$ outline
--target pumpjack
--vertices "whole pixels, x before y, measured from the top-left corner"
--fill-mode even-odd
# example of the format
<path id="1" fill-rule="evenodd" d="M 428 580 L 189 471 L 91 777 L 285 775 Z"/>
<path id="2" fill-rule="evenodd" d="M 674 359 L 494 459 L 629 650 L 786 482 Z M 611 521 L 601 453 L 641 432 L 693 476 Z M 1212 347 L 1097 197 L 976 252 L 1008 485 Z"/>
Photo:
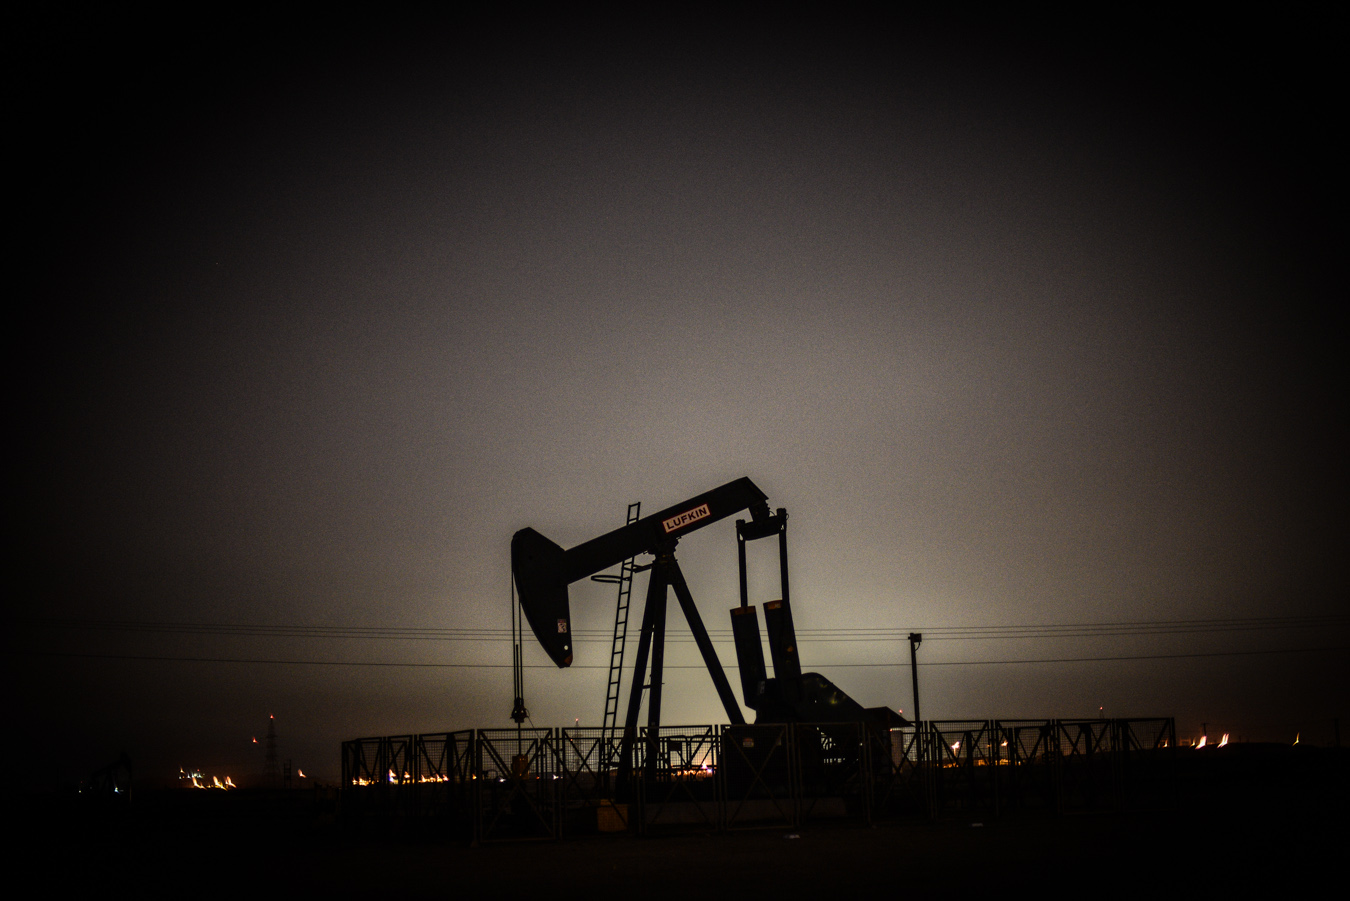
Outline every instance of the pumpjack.
<path id="1" fill-rule="evenodd" d="M 521 529 L 512 538 L 512 568 L 521 609 L 540 645 L 559 668 L 569 667 L 574 659 L 568 586 L 642 554 L 653 555 L 650 574 L 624 729 L 624 756 L 626 761 L 636 732 L 644 686 L 649 688 L 647 724 L 652 735 L 660 725 L 667 591 L 672 587 L 730 722 L 740 726 L 746 722 L 696 607 L 674 552 L 679 541 L 687 535 L 748 509 L 750 520 L 736 520 L 741 605 L 730 611 L 744 704 L 756 712 L 756 724 L 798 722 L 822 723 L 867 722 L 886 728 L 908 724 L 888 707 L 864 708 L 820 673 L 801 671 L 790 600 L 786 535 L 787 511 L 782 507 L 771 513 L 767 497 L 750 479 L 743 477 L 566 550 L 531 528 Z M 781 598 L 763 605 L 774 676 L 767 675 L 756 608 L 748 603 L 746 542 L 778 536 Z"/>

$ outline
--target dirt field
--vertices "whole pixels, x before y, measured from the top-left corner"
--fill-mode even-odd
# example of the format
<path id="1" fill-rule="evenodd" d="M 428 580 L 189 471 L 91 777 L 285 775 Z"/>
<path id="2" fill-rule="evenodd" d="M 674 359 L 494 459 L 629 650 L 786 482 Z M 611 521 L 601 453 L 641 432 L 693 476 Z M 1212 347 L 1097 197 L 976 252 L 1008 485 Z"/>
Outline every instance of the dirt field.
<path id="1" fill-rule="evenodd" d="M 463 841 L 415 834 L 402 824 L 356 832 L 339 824 L 304 821 L 125 819 L 65 821 L 48 819 L 28 833 L 26 862 L 45 873 L 50 888 L 103 891 L 124 886 L 140 893 L 205 895 L 383 897 L 395 894 L 489 891 L 509 898 L 540 891 L 569 897 L 584 893 L 640 890 L 643 898 L 673 898 L 704 891 L 714 897 L 794 896 L 854 889 L 956 892 L 958 898 L 989 889 L 1019 888 L 1096 897 L 1155 896 L 1251 887 L 1268 882 L 1289 888 L 1312 887 L 1317 873 L 1330 873 L 1348 833 L 1344 810 L 1297 803 L 1285 815 L 1268 802 L 1244 813 L 1239 804 L 1223 810 L 1004 819 L 997 822 L 909 822 L 874 826 L 821 825 L 799 831 L 700 832 L 647 838 L 614 835 L 559 841 L 473 846 Z"/>
<path id="2" fill-rule="evenodd" d="M 985 819 L 950 817 L 934 822 L 917 818 L 871 825 L 820 819 L 808 827 L 716 832 L 691 831 L 641 838 L 623 834 L 545 841 L 473 845 L 466 837 L 431 833 L 428 819 L 343 820 L 302 794 L 171 792 L 138 795 L 134 808 L 98 811 L 76 803 L 77 795 L 20 798 L 10 819 L 22 827 L 15 854 L 23 873 L 40 873 L 46 889 L 102 893 L 121 888 L 152 896 L 263 897 L 375 897 L 480 892 L 511 898 L 537 892 L 564 897 L 638 891 L 642 899 L 687 897 L 692 891 L 714 897 L 833 895 L 841 891 L 938 892 L 943 899 L 1011 889 L 1091 898 L 1185 896 L 1223 891 L 1298 893 L 1344 871 L 1340 859 L 1350 837 L 1350 755 L 1340 750 L 1293 756 L 1251 749 L 1179 769 L 1174 808 L 1152 812 L 1014 815 Z"/>

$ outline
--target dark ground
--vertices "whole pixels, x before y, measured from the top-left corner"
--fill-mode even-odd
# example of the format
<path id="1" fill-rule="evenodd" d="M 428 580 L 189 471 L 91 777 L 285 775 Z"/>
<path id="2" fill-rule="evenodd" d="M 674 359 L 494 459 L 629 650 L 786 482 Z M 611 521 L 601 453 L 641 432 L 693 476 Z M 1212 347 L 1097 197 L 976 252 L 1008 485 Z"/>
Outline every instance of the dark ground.
<path id="1" fill-rule="evenodd" d="M 990 890 L 1090 898 L 1205 894 L 1217 891 L 1315 891 L 1338 872 L 1348 841 L 1345 754 L 1338 752 L 1312 775 L 1239 766 L 1181 772 L 1175 808 L 1161 811 L 910 820 L 872 825 L 825 822 L 798 829 L 689 833 L 642 838 L 614 834 L 548 842 L 472 845 L 461 838 L 427 834 L 425 821 L 352 825 L 327 815 L 263 813 L 237 796 L 208 816 L 199 805 L 169 813 L 152 798 L 140 798 L 135 812 L 99 816 L 50 802 L 26 811 L 26 864 L 46 875 L 44 890 L 101 892 L 124 887 L 143 895 L 368 896 L 488 891 L 506 898 L 540 891 L 567 897 L 595 892 L 640 891 L 643 898 L 683 897 L 694 891 L 714 897 L 796 896 L 863 889 L 936 892 L 963 898 Z"/>
<path id="2" fill-rule="evenodd" d="M 85 828 L 50 832 L 38 857 L 49 889 L 86 891 L 124 888 L 154 895 L 210 895 L 389 896 L 394 894 L 487 891 L 514 898 L 538 891 L 573 895 L 641 887 L 644 898 L 666 898 L 707 891 L 714 897 L 780 895 L 874 888 L 956 892 L 960 897 L 991 889 L 1017 888 L 1086 897 L 1156 896 L 1248 888 L 1267 883 L 1311 889 L 1339 869 L 1347 835 L 1345 823 L 1274 817 L 1237 817 L 1191 811 L 1161 815 L 1102 815 L 984 823 L 915 823 L 683 835 L 641 839 L 619 836 L 540 843 L 469 846 L 461 841 L 351 835 L 332 828 L 291 829 L 138 823 L 106 832 Z"/>

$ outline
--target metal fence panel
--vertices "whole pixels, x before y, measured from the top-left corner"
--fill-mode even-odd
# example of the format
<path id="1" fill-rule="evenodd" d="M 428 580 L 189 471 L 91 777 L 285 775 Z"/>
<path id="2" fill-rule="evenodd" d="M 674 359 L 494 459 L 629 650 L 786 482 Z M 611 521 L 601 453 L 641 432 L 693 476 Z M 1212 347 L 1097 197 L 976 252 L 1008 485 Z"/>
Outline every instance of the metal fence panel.
<path id="1" fill-rule="evenodd" d="M 724 808 L 723 828 L 736 828 L 796 825 L 797 819 L 792 738 L 792 731 L 789 725 L 726 725 L 721 728 L 722 791 Z"/>
<path id="2" fill-rule="evenodd" d="M 562 803 L 562 829 L 566 834 L 590 833 L 601 831 L 622 831 L 628 829 L 629 807 L 618 800 L 617 790 L 620 738 L 614 730 L 588 727 L 560 730 L 559 749 Z"/>
<path id="3" fill-rule="evenodd" d="M 932 754 L 926 761 L 933 784 L 934 816 L 979 812 L 997 813 L 996 769 L 999 749 L 995 739 L 993 724 L 989 721 L 943 721 L 926 723 Z"/>
<path id="4" fill-rule="evenodd" d="M 929 792 L 930 783 L 925 770 L 921 765 L 922 730 L 913 726 L 884 732 L 872 730 L 865 731 L 867 746 L 868 803 L 867 818 L 871 821 L 928 814 L 931 807 Z"/>
<path id="5" fill-rule="evenodd" d="M 1058 810 L 1063 813 L 1116 808 L 1118 801 L 1118 757 L 1115 752 L 1116 731 L 1109 720 L 1056 720 L 1058 740 L 1058 765 L 1057 794 Z"/>
<path id="6" fill-rule="evenodd" d="M 502 729 L 498 730 L 478 730 L 477 737 L 476 770 L 479 776 L 475 810 L 475 833 L 479 841 L 534 839 L 553 839 L 560 835 L 561 760 L 554 729 Z"/>
<path id="7" fill-rule="evenodd" d="M 641 832 L 687 828 L 716 829 L 721 825 L 720 791 L 717 782 L 720 765 L 720 743 L 717 728 L 713 726 L 684 726 L 680 727 L 661 727 L 654 733 L 646 728 L 642 729 L 639 744 L 646 749 L 642 767 L 634 771 L 634 785 L 640 814 L 636 822 Z"/>
<path id="8" fill-rule="evenodd" d="M 997 778 L 997 796 L 999 812 L 1007 810 L 1034 811 L 1051 811 L 1056 809 L 1059 754 L 1057 729 L 1053 720 L 1001 720 L 993 724 L 998 753 Z"/>
<path id="9" fill-rule="evenodd" d="M 861 723 L 831 723 L 827 724 L 798 724 L 793 727 L 794 737 L 793 743 L 798 803 L 798 823 L 802 824 L 817 818 L 867 817 L 868 809 L 866 798 L 868 787 L 866 726 Z"/>
<path id="10" fill-rule="evenodd" d="M 566 832 L 791 827 L 828 816 L 873 820 L 895 817 L 999 814 L 1008 810 L 1071 812 L 1102 809 L 1156 809 L 1175 805 L 1178 766 L 1174 720 L 1173 719 L 942 721 L 889 730 L 862 723 L 664 727 L 633 736 L 628 784 L 619 784 L 620 737 L 599 729 L 500 729 L 358 739 L 342 743 L 343 812 L 352 816 L 442 818 L 485 841 L 558 838 Z"/>
<path id="11" fill-rule="evenodd" d="M 426 816 L 460 817 L 468 814 L 472 806 L 471 800 L 473 786 L 471 756 L 473 747 L 471 730 L 454 733 L 440 733 L 415 736 L 413 746 L 417 795 L 415 804 L 417 813 Z"/>

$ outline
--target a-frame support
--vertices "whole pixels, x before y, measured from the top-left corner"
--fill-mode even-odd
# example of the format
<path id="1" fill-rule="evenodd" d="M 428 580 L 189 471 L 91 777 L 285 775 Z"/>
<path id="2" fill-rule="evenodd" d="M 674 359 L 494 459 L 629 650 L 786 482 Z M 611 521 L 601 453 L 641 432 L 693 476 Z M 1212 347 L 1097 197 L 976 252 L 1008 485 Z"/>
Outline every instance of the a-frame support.
<path id="1" fill-rule="evenodd" d="M 621 753 L 620 785 L 626 785 L 633 768 L 633 760 L 643 689 L 649 689 L 647 723 L 649 731 L 646 757 L 648 769 L 657 761 L 657 745 L 661 711 L 667 595 L 668 587 L 673 589 L 731 724 L 745 724 L 745 719 L 697 609 L 674 553 L 674 540 L 657 549 L 651 568 L 640 638 L 631 685 Z"/>

